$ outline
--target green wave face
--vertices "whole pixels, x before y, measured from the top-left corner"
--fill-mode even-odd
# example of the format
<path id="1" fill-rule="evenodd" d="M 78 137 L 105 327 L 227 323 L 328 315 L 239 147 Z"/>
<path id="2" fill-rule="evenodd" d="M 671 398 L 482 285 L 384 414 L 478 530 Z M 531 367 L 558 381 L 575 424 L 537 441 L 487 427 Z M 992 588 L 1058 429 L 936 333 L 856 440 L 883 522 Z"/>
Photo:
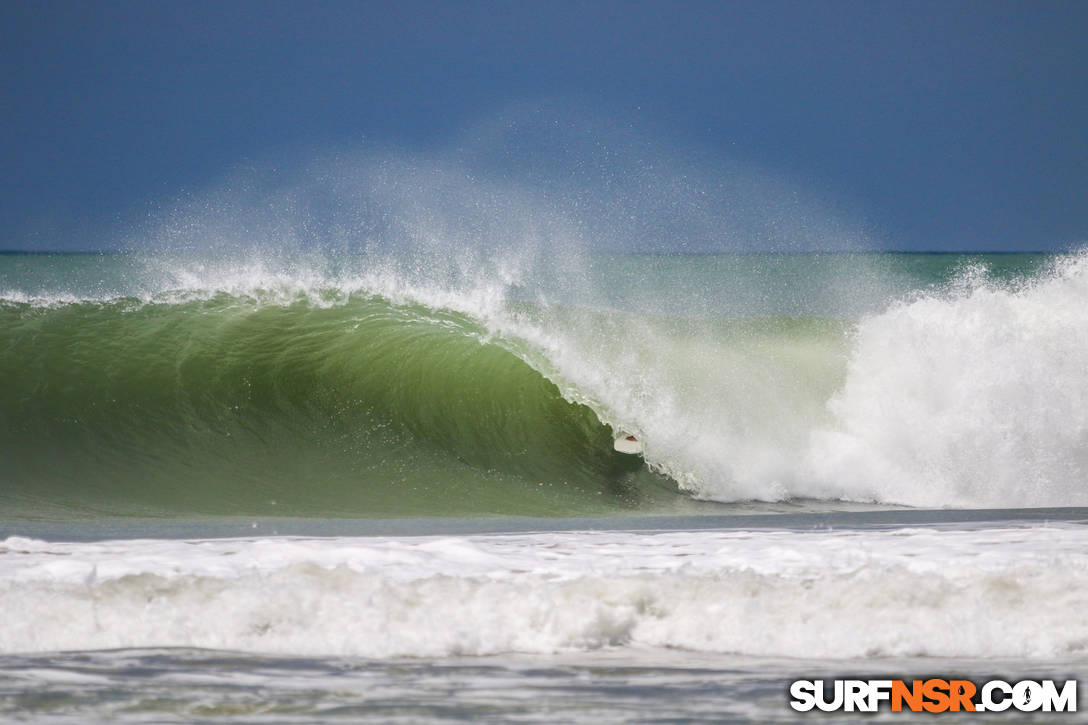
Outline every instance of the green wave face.
<path id="1" fill-rule="evenodd" d="M 63 515 L 65 511 L 152 514 L 191 512 L 266 515 L 355 515 L 580 514 L 621 510 L 678 496 L 660 477 L 611 449 L 612 432 L 589 408 L 566 401 L 554 385 L 465 316 L 361 295 L 327 308 L 309 301 L 277 306 L 223 294 L 203 301 L 141 303 L 133 299 L 48 305 L 6 301 L 0 308 L 0 501 L 8 514 Z"/>

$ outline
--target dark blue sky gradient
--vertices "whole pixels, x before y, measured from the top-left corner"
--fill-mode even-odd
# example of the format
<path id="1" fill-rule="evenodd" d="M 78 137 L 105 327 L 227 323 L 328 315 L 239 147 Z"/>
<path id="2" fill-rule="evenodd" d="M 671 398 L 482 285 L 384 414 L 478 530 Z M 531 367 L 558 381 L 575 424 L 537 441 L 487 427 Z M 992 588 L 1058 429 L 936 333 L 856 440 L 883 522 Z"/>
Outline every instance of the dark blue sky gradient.
<path id="1" fill-rule="evenodd" d="M 864 211 L 883 244 L 897 249 L 1049 249 L 1088 241 L 1088 2 L 538 2 L 350 2 L 8 2 L 0 4 L 0 169 L 0 248 L 49 249 L 101 246 L 112 225 L 146 213 L 155 204 L 214 183 L 241 162 L 316 148 L 377 142 L 425 152 L 454 144 L 465 128 L 514 104 L 569 97 L 645 128 L 660 144 L 702 148 L 711 161 L 738 161 L 761 166 Z"/>

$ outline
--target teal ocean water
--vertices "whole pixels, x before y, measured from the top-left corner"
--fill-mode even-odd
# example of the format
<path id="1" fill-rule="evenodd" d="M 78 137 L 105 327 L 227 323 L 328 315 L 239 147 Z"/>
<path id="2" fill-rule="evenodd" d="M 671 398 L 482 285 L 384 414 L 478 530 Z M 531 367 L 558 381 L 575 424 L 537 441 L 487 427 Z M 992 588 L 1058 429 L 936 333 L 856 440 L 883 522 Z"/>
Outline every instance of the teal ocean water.
<path id="1" fill-rule="evenodd" d="M 790 254 L 480 256 L 232 252 L 221 254 L 0 254 L 0 534 L 0 717 L 73 721 L 318 721 L 369 718 L 385 721 L 792 721 L 785 694 L 789 680 L 818 675 L 1080 676 L 1086 669 L 1088 578 L 1088 259 L 1083 255 Z M 611 444 L 620 431 L 644 441 L 644 456 L 616 454 Z"/>

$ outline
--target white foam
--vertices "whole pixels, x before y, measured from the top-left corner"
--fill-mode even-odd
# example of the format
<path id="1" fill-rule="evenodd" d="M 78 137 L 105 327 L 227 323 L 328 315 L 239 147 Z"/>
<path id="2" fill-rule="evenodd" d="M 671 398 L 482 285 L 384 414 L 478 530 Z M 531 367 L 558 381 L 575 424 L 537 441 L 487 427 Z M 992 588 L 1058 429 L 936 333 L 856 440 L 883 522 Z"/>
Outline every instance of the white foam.
<path id="1" fill-rule="evenodd" d="M 566 397 L 591 405 L 606 422 L 641 434 L 648 462 L 700 497 L 721 500 L 823 498 L 933 506 L 996 507 L 1087 505 L 1088 477 L 1088 253 L 1066 257 L 1055 268 L 1017 286 L 992 282 L 981 269 L 967 270 L 950 288 L 921 294 L 862 319 L 851 337 L 811 335 L 805 338 L 716 337 L 712 329 L 693 324 L 680 333 L 651 319 L 615 317 L 610 327 L 597 322 L 506 328 L 532 343 L 554 367 L 536 366 L 559 383 Z"/>
<path id="2" fill-rule="evenodd" d="M 143 259 L 132 264 L 139 268 L 122 287 L 106 291 L 54 292 L 36 294 L 16 289 L 0 290 L 0 303 L 24 304 L 44 308 L 87 303 L 179 304 L 211 300 L 221 296 L 231 297 L 244 304 L 286 306 L 302 302 L 313 307 L 325 308 L 344 305 L 355 296 L 378 296 L 398 305 L 415 304 L 458 312 L 481 320 L 500 319 L 508 288 L 520 280 L 517 268 L 502 259 L 495 260 L 459 285 L 451 286 L 430 280 L 426 276 L 406 273 L 396 261 L 388 258 L 358 259 L 353 267 L 337 270 L 331 268 L 329 260 L 318 257 L 302 257 L 283 259 L 255 254 L 247 257 L 201 261 L 163 257 Z"/>
<path id="3" fill-rule="evenodd" d="M 12 289 L 0 290 L 0 303 L 28 305 L 35 307 L 53 307 L 78 303 L 87 301 L 86 297 L 65 293 L 42 295 L 32 294 L 22 290 Z"/>
<path id="4" fill-rule="evenodd" d="M 53 543 L 14 537 L 0 543 L 0 653 L 135 647 L 205 647 L 272 653 L 359 655 L 369 657 L 481 655 L 511 652 L 549 653 L 621 648 L 665 647 L 710 652 L 814 658 L 920 655 L 933 656 L 1054 658 L 1088 656 L 1088 528 L 1073 525 L 964 531 L 911 530 L 834 532 L 758 531 L 641 533 L 611 532 L 412 538 L 262 539 Z"/>
<path id="5" fill-rule="evenodd" d="M 816 495 L 932 506 L 1053 506 L 1088 505 L 1088 353 L 1088 254 L 1066 260 L 1054 273 L 1015 290 L 990 283 L 971 274 L 956 294 L 922 297 L 861 321 L 844 386 L 829 404 L 838 425 L 815 433 L 807 462 L 816 485 L 806 490 Z"/>

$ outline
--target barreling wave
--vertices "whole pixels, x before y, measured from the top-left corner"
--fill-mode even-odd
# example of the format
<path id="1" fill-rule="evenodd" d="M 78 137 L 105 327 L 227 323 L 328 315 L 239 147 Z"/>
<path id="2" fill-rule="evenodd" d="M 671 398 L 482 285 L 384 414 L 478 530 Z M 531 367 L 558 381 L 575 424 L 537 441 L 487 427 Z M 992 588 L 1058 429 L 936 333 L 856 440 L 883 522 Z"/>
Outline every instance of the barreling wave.
<path id="1" fill-rule="evenodd" d="M 123 513 L 200 512 L 275 515 L 579 515 L 626 511 L 693 510 L 696 501 L 845 501 L 918 506 L 1007 507 L 1088 505 L 1088 256 L 1078 253 L 1043 266 L 1038 260 L 1002 260 L 1027 272 L 1001 279 L 962 263 L 947 274 L 926 273 L 891 291 L 882 304 L 844 314 L 804 308 L 792 296 L 802 282 L 821 292 L 846 283 L 873 260 L 855 257 L 608 258 L 566 296 L 520 288 L 534 279 L 431 280 L 383 271 L 366 258 L 344 274 L 290 263 L 280 271 L 183 262 L 157 278 L 124 256 L 93 264 L 69 259 L 25 263 L 43 279 L 35 287 L 27 270 L 16 270 L 23 289 L 0 294 L 0 496 L 6 513 L 44 515 L 66 509 Z M 611 438 L 619 430 L 635 431 L 645 443 L 645 460 L 614 453 Z M 727 306 L 752 285 L 771 299 L 757 315 Z M 949 261 L 906 256 L 885 261 L 897 273 Z M 618 290 L 616 301 L 577 296 L 583 291 Z M 55 279 L 79 267 L 81 286 Z"/>
<path id="2" fill-rule="evenodd" d="M 135 512 L 187 511 L 220 513 L 402 515 L 490 513 L 580 513 L 636 506 L 648 499 L 674 496 L 657 478 L 611 450 L 611 432 L 588 407 L 565 400 L 556 387 L 466 315 L 362 293 L 338 296 L 336 305 L 301 296 L 290 302 L 224 293 L 176 296 L 169 300 L 9 300 L 0 305 L 0 376 L 5 381 L 0 391 L 1 461 L 7 510 L 26 504 Z"/>

